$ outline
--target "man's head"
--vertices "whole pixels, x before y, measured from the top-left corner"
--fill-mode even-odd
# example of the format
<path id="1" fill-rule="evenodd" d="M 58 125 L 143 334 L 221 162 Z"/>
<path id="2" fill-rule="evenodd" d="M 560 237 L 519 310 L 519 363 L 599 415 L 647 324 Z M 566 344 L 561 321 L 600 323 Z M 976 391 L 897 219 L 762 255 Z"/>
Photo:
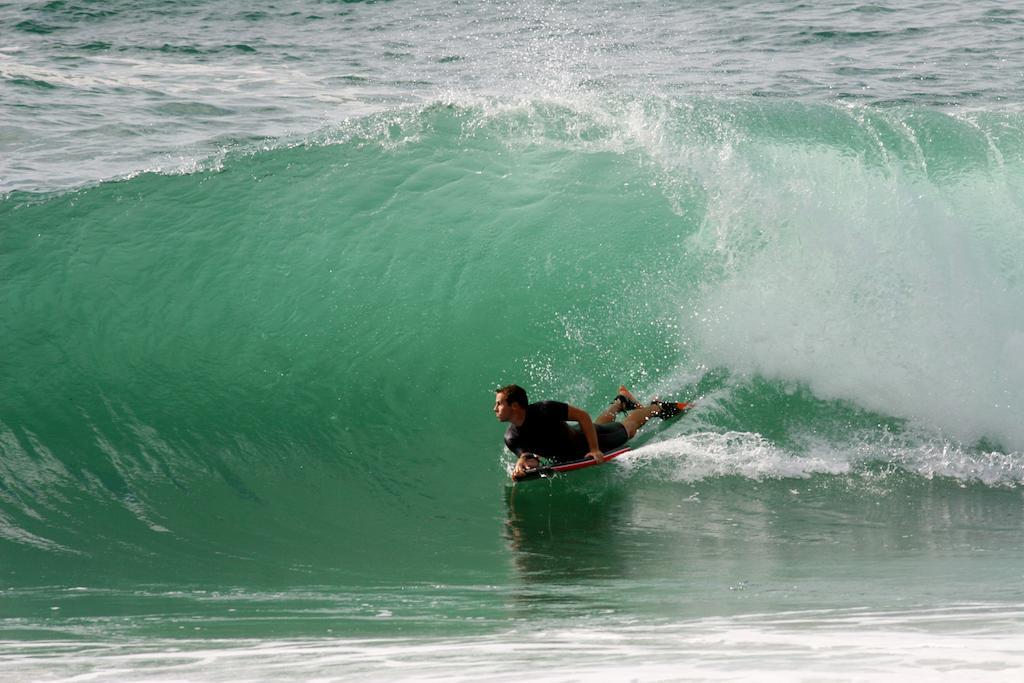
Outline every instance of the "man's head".
<path id="1" fill-rule="evenodd" d="M 495 390 L 495 400 L 494 413 L 501 422 L 515 421 L 524 414 L 528 403 L 526 391 L 517 385 L 511 384 Z"/>

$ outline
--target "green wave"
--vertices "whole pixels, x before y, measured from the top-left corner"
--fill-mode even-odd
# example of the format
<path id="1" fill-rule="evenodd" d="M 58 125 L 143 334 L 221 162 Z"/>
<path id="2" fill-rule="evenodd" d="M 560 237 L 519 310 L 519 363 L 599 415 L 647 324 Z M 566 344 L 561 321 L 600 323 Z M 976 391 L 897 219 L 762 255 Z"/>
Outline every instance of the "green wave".
<path id="1" fill-rule="evenodd" d="M 882 110 L 755 101 L 456 101 L 369 116 L 271 149 L 242 148 L 189 175 L 146 174 L 58 195 L 10 194 L 0 203 L 0 314 L 5 352 L 0 364 L 0 536 L 14 567 L 33 567 L 42 552 L 52 578 L 192 574 L 286 577 L 322 572 L 379 578 L 395 571 L 396 547 L 409 564 L 428 568 L 458 532 L 492 545 L 504 478 L 499 427 L 489 413 L 493 386 L 518 381 L 536 398 L 561 398 L 597 411 L 624 381 L 640 394 L 703 398 L 693 416 L 641 438 L 659 479 L 845 477 L 894 466 L 911 474 L 1003 487 L 1018 485 L 1024 436 L 1018 421 L 1024 375 L 1024 236 L 1020 233 L 1023 138 L 1020 115 L 990 112 L 952 116 L 913 108 Z"/>

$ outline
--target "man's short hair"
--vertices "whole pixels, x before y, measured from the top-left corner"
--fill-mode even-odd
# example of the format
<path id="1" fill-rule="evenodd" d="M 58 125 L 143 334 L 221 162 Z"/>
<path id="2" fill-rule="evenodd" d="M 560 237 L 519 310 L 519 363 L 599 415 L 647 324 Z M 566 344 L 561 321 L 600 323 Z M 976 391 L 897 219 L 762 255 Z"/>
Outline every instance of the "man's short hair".
<path id="1" fill-rule="evenodd" d="M 514 404 L 518 404 L 525 409 L 528 405 L 528 400 L 526 390 L 516 384 L 510 384 L 495 390 L 495 393 L 503 395 L 507 403 Z"/>

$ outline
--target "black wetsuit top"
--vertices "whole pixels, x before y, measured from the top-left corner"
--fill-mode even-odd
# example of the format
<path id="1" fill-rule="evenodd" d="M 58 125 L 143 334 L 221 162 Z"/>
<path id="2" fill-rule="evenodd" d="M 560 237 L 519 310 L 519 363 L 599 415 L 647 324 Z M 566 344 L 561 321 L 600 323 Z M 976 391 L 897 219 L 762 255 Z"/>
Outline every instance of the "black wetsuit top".
<path id="1" fill-rule="evenodd" d="M 575 460 L 587 451 L 585 437 L 583 441 L 584 451 L 577 453 L 578 448 L 575 443 L 576 435 L 583 437 L 582 433 L 569 427 L 566 421 L 568 417 L 568 404 L 555 401 L 541 401 L 527 406 L 525 419 L 520 428 L 509 424 L 504 437 L 506 446 L 515 454 L 531 453 L 554 460 Z"/>
<path id="2" fill-rule="evenodd" d="M 579 428 L 567 425 L 569 404 L 555 401 L 542 401 L 527 406 L 525 419 L 521 427 L 509 426 L 505 434 L 505 443 L 509 450 L 516 454 L 531 453 L 558 462 L 567 462 L 580 459 L 590 450 L 585 436 Z M 625 443 L 629 437 L 624 426 L 618 422 L 595 425 L 599 446 L 604 451 L 616 448 Z"/>

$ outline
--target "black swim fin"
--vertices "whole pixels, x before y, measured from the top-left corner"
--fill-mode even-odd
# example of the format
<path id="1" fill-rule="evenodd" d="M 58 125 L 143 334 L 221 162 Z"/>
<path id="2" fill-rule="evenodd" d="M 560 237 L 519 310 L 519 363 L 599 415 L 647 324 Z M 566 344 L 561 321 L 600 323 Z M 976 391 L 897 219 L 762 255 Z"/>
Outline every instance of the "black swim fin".
<path id="1" fill-rule="evenodd" d="M 621 412 L 627 412 L 641 407 L 640 405 L 623 394 L 618 394 L 612 403 L 619 402 L 621 406 Z"/>
<path id="2" fill-rule="evenodd" d="M 682 414 L 692 408 L 693 404 L 685 402 L 676 402 L 658 401 L 656 400 L 651 402 L 657 405 L 659 409 L 657 416 L 664 420 Z"/>

